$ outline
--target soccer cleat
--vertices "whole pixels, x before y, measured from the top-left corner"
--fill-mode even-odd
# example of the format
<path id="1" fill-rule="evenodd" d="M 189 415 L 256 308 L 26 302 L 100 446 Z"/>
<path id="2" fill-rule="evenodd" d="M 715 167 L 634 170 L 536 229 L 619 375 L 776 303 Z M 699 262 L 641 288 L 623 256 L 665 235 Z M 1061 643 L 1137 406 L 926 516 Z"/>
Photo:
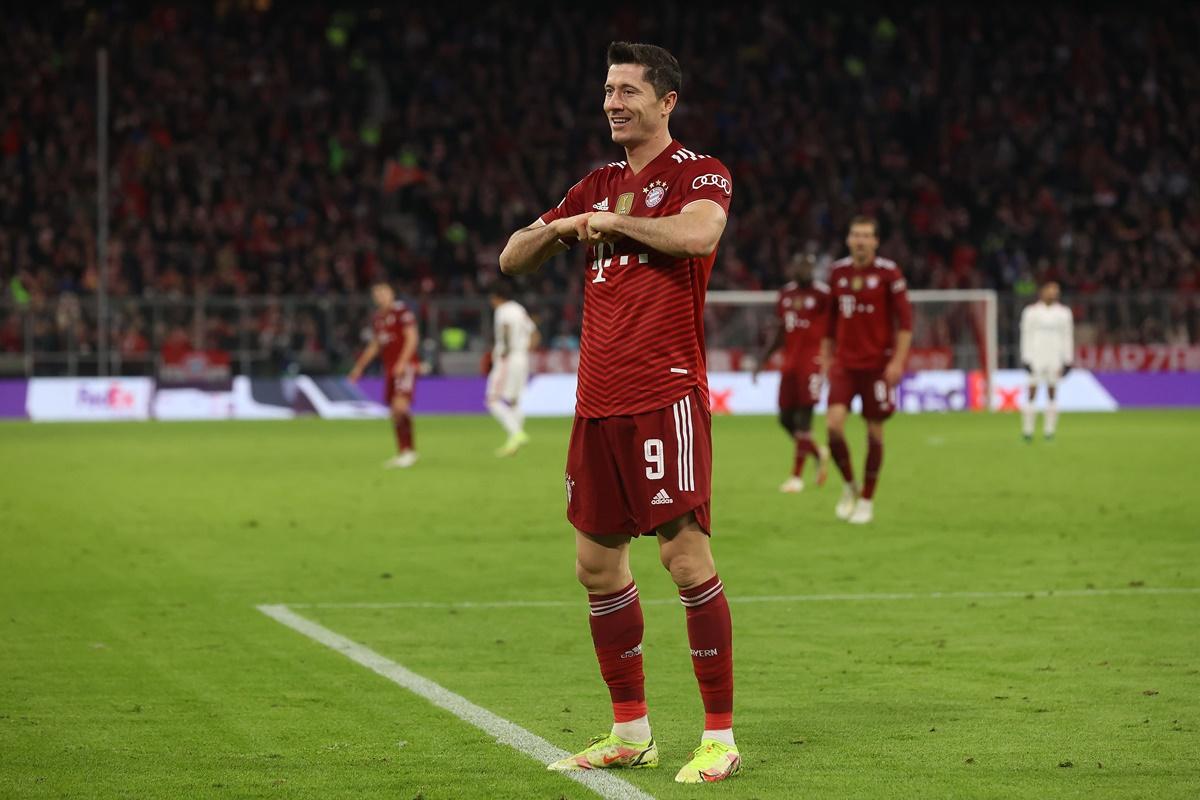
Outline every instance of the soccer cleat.
<path id="1" fill-rule="evenodd" d="M 384 463 L 384 467 L 390 469 L 411 467 L 418 461 L 418 455 L 415 451 L 409 450 L 390 459 Z"/>
<path id="2" fill-rule="evenodd" d="M 831 458 L 831 453 L 827 446 L 822 445 L 818 449 L 818 468 L 816 482 L 818 487 L 823 487 L 827 479 L 829 470 L 829 465 Z"/>
<path id="3" fill-rule="evenodd" d="M 850 484 L 844 485 L 841 498 L 835 508 L 835 513 L 838 519 L 844 520 L 848 520 L 854 512 L 856 502 L 858 499 L 858 495 L 854 486 Z"/>
<path id="4" fill-rule="evenodd" d="M 547 766 L 547 770 L 556 771 L 625 768 L 633 769 L 657 767 L 659 762 L 658 750 L 653 738 L 643 742 L 630 742 L 622 739 L 614 734 L 609 734 L 592 739 L 583 751 L 556 761 Z"/>
<path id="5" fill-rule="evenodd" d="M 509 436 L 504 446 L 503 446 L 496 451 L 497 457 L 507 457 L 513 455 L 523 446 L 529 442 L 529 435 L 522 431 Z"/>
<path id="6" fill-rule="evenodd" d="M 799 493 L 803 491 L 804 487 L 803 480 L 798 476 L 791 476 L 779 487 L 779 491 L 783 493 Z"/>
<path id="7" fill-rule="evenodd" d="M 724 780 L 738 773 L 742 761 L 738 749 L 712 739 L 702 740 L 701 745 L 693 751 L 692 758 L 685 766 L 680 769 L 675 778 L 675 782 L 694 784 L 716 782 Z"/>
<path id="8" fill-rule="evenodd" d="M 870 523 L 873 519 L 873 501 L 865 498 L 860 498 L 855 505 L 853 511 L 848 520 L 852 524 L 865 524 Z"/>
<path id="9" fill-rule="evenodd" d="M 1029 444 L 1033 443 L 1033 434 L 1023 434 L 1023 439 L 1025 443 Z"/>

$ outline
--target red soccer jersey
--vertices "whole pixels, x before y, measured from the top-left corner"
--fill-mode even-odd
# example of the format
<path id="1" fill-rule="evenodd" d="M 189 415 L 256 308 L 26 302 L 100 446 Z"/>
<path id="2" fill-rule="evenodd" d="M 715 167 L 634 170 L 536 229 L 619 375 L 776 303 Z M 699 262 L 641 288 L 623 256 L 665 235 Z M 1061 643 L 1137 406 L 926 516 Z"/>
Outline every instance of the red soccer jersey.
<path id="1" fill-rule="evenodd" d="M 389 308 L 376 311 L 373 317 L 372 322 L 375 340 L 380 348 L 382 363 L 386 372 L 390 374 L 396 369 L 398 361 L 406 343 L 406 328 L 416 323 L 416 317 L 403 301 L 397 301 Z M 414 361 L 416 356 L 414 350 Z"/>
<path id="2" fill-rule="evenodd" d="M 894 351 L 896 330 L 912 330 L 912 312 L 905 281 L 897 265 L 890 260 L 877 257 L 873 263 L 861 268 L 855 267 L 850 257 L 834 262 L 828 282 L 832 295 L 833 308 L 829 318 L 828 336 L 835 341 L 835 360 L 845 369 L 883 370 Z"/>
<path id="3" fill-rule="evenodd" d="M 817 369 L 821 342 L 828 328 L 828 318 L 831 301 L 828 286 L 815 280 L 810 286 L 801 286 L 794 282 L 787 283 L 781 291 L 776 310 L 785 332 L 783 371 L 804 371 Z"/>
<path id="4" fill-rule="evenodd" d="M 629 239 L 588 248 L 578 378 L 576 415 L 587 418 L 633 415 L 668 407 L 697 386 L 708 401 L 703 315 L 705 292 L 717 251 L 700 258 L 673 258 Z M 696 154 L 674 141 L 636 175 L 622 160 L 593 171 L 571 188 L 559 206 L 540 217 L 545 222 L 594 210 L 643 217 L 673 216 L 694 201 L 712 201 L 728 213 L 733 188 L 730 173 L 717 158 Z"/>

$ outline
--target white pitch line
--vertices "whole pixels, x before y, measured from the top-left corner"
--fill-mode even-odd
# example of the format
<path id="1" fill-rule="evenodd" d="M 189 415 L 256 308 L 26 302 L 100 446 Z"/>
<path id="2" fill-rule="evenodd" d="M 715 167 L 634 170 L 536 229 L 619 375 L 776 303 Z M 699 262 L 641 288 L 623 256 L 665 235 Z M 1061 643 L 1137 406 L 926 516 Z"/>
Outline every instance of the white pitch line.
<path id="1" fill-rule="evenodd" d="M 771 595 L 734 595 L 728 597 L 729 603 L 873 602 L 958 599 L 987 599 L 1128 596 L 1147 595 L 1200 595 L 1200 587 L 1141 587 L 1135 588 L 1084 589 L 1018 591 L 957 591 L 922 593 L 869 593 L 847 594 Z M 509 601 L 485 601 L 437 602 L 431 601 L 287 603 L 289 608 L 324 609 L 483 609 L 550 608 L 581 606 L 582 601 L 570 600 L 513 600 Z M 642 598 L 641 605 L 675 605 L 678 599 Z"/>
<path id="2" fill-rule="evenodd" d="M 287 605 L 260 605 L 256 608 L 265 615 L 313 640 L 330 648 L 456 716 L 463 721 L 489 734 L 496 740 L 545 765 L 570 754 L 546 740 L 387 658 L 378 653 L 294 612 Z M 577 782 L 606 800 L 655 800 L 652 796 L 609 772 L 593 770 L 558 773 Z"/>

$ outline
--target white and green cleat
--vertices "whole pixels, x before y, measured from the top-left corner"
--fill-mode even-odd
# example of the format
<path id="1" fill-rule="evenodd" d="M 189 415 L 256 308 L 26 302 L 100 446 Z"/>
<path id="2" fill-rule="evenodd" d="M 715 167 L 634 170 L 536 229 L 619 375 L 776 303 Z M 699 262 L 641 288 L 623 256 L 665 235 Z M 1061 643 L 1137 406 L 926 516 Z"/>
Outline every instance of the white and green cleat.
<path id="1" fill-rule="evenodd" d="M 530 441 L 529 435 L 523 431 L 510 435 L 505 444 L 500 448 L 496 452 L 497 457 L 506 457 L 514 455 L 518 450 Z"/>
<path id="2" fill-rule="evenodd" d="M 835 514 L 838 519 L 843 520 L 849 520 L 853 513 L 859 497 L 856 487 L 851 484 L 845 484 L 843 488 L 842 494 L 835 508 Z"/>
<path id="3" fill-rule="evenodd" d="M 629 742 L 611 733 L 592 739 L 583 751 L 559 760 L 548 765 L 547 769 L 553 771 L 561 771 L 624 768 L 631 769 L 657 767 L 659 762 L 658 750 L 653 738 L 643 742 Z"/>
<path id="4" fill-rule="evenodd" d="M 693 784 L 719 782 L 735 775 L 739 772 L 741 764 L 740 754 L 737 748 L 712 739 L 705 739 L 692 755 L 692 759 L 676 774 L 675 782 Z"/>

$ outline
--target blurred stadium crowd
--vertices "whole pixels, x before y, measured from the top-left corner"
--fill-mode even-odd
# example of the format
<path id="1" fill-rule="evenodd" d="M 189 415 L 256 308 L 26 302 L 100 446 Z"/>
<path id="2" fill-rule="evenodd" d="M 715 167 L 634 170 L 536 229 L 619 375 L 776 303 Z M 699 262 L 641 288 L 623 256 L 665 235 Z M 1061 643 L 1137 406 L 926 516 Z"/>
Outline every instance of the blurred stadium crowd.
<path id="1" fill-rule="evenodd" d="M 894 16 L 875 9 L 817 10 L 794 4 L 704 9 L 675 1 L 614 8 L 605 22 L 587 7 L 559 4 L 454 14 L 430 3 L 341 13 L 306 5 L 259 12 L 235 3 L 136 11 L 81 4 L 16 15 L 0 31 L 0 293 L 13 307 L 55 307 L 41 332 L 47 346 L 80 316 L 69 307 L 96 287 L 95 50 L 104 41 L 111 61 L 111 291 L 118 297 L 360 294 L 373 276 L 391 275 L 408 295 L 477 295 L 493 274 L 506 236 L 550 206 L 589 168 L 616 158 L 601 113 L 604 45 L 615 37 L 659 42 L 676 51 L 686 71 L 681 103 L 671 130 L 690 147 L 721 156 L 735 175 L 734 210 L 711 288 L 774 288 L 790 255 L 803 249 L 825 261 L 841 254 L 845 225 L 855 212 L 874 213 L 883 221 L 883 253 L 899 262 L 917 288 L 990 287 L 1026 295 L 1043 279 L 1060 279 L 1069 295 L 1160 290 L 1178 294 L 1169 323 L 1119 334 L 1200 339 L 1194 295 L 1200 283 L 1200 91 L 1200 5 L 1156 6 L 1155 10 L 915 5 Z M 531 289 L 578 297 L 580 270 L 558 258 Z M 149 334 L 145 315 L 129 312 L 118 335 L 132 347 Z M 20 346 L 12 313 L 0 322 L 0 351 Z"/>

